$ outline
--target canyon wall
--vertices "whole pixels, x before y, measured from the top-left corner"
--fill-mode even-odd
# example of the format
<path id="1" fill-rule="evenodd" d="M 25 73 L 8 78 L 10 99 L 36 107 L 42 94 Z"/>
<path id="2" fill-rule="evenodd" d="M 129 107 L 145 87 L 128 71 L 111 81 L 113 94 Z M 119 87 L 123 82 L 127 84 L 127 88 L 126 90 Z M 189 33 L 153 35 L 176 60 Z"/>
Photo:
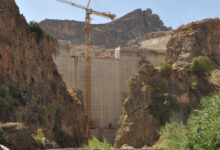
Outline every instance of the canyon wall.
<path id="1" fill-rule="evenodd" d="M 162 74 L 158 68 L 149 63 L 147 63 L 140 67 L 138 73 L 130 78 L 129 81 L 130 92 L 124 103 L 124 113 L 121 126 L 118 131 L 115 142 L 115 147 L 118 148 L 125 144 L 139 148 L 145 146 L 143 145 L 151 146 L 155 144 L 159 137 L 158 132 L 163 125 L 167 122 L 174 121 L 181 121 L 186 122 L 190 114 L 192 109 L 200 107 L 200 98 L 214 92 L 217 84 L 219 87 L 219 75 L 216 74 L 219 70 L 220 34 L 220 19 L 208 19 L 201 21 L 195 22 L 179 28 L 171 33 L 171 37 L 167 44 L 166 63 L 172 63 L 172 67 L 169 73 L 169 68 L 166 73 Z M 189 71 L 192 59 L 197 56 L 204 56 L 209 57 L 213 64 L 215 71 L 212 72 L 213 75 L 209 78 L 199 75 Z"/>
<path id="2" fill-rule="evenodd" d="M 23 15 L 20 15 L 19 10 L 14 1 L 15 0 L 1 0 L 0 9 L 1 10 L 0 17 L 0 81 L 1 89 L 3 93 L 2 98 L 5 92 L 9 92 L 13 96 L 10 96 L 10 101 L 13 97 L 13 103 L 11 102 L 9 108 L 7 104 L 7 109 L 1 113 L 0 122 L 23 122 L 31 133 L 35 133 L 40 129 L 50 141 L 56 141 L 59 146 L 64 147 L 78 147 L 86 141 L 85 132 L 86 121 L 84 115 L 83 101 L 80 103 L 68 93 L 65 85 L 61 77 L 58 72 L 52 57 L 57 45 L 56 40 L 44 33 L 40 34 L 31 30 L 26 21 Z"/>

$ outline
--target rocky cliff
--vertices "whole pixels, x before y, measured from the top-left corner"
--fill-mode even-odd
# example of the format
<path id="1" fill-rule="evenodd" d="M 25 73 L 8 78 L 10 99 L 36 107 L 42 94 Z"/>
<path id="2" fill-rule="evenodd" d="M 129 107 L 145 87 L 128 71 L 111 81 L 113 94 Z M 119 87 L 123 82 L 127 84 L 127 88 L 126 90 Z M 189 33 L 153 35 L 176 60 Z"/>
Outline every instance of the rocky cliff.
<path id="1" fill-rule="evenodd" d="M 212 59 L 212 61 L 216 64 L 216 68 L 220 66 L 220 19 L 206 19 L 208 20 L 204 20 L 189 24 L 188 25 L 179 27 L 177 30 L 173 31 L 173 35 L 168 44 L 167 45 L 167 56 L 166 60 L 168 61 L 179 62 L 191 62 L 191 61 L 193 57 L 201 55 L 206 56 Z"/>
<path id="2" fill-rule="evenodd" d="M 58 145 L 62 147 L 75 147 L 81 145 L 86 140 L 85 135 L 85 128 L 86 122 L 84 116 L 83 103 L 80 103 L 67 92 L 66 87 L 62 79 L 57 70 L 57 68 L 53 61 L 52 56 L 56 43 L 54 39 L 44 33 L 40 34 L 42 36 L 38 36 L 38 32 L 33 32 L 26 22 L 24 17 L 19 14 L 19 10 L 14 1 L 15 0 L 1 0 L 0 11 L 1 9 L 0 18 L 0 101 L 1 105 L 0 116 L 0 122 L 21 122 L 25 124 L 30 132 L 36 134 L 39 130 L 43 132 L 48 140 L 57 142 Z"/>
<path id="3" fill-rule="evenodd" d="M 114 48 L 128 41 L 137 37 L 145 34 L 151 32 L 163 30 L 169 30 L 170 28 L 165 27 L 157 14 L 152 14 L 152 9 L 148 9 L 145 11 L 140 10 L 142 9 L 138 9 L 116 20 L 106 24 L 92 24 L 92 45 L 100 46 L 104 46 L 106 48 Z M 63 20 L 45 20 L 40 23 L 41 27 L 56 39 L 67 40 L 72 41 L 72 45 L 80 45 L 85 43 L 84 37 L 84 24 L 83 22 Z"/>
<path id="4" fill-rule="evenodd" d="M 128 82 L 130 89 L 130 93 L 128 97 L 124 102 L 124 114 L 122 117 L 122 123 L 117 135 L 115 142 L 115 147 L 120 147 L 124 144 L 128 144 L 134 147 L 141 147 L 145 145 L 151 146 L 159 139 L 158 131 L 166 122 L 179 120 L 180 121 L 186 122 L 192 109 L 200 107 L 200 98 L 215 91 L 216 85 L 220 86 L 219 84 L 214 84 L 206 77 L 202 77 L 190 71 L 189 70 L 193 58 L 197 56 L 206 56 L 211 59 L 215 69 L 219 69 L 220 45 L 220 19 L 210 19 L 188 24 L 190 25 L 183 26 L 172 32 L 172 36 L 167 45 L 167 60 L 165 72 L 158 68 L 148 63 L 144 64 L 139 70 L 139 72 L 128 80 Z M 219 75 L 212 75 L 218 79 L 212 81 L 219 81 Z M 173 64 L 169 67 L 171 60 Z M 219 71 L 214 71 L 215 73 Z"/>

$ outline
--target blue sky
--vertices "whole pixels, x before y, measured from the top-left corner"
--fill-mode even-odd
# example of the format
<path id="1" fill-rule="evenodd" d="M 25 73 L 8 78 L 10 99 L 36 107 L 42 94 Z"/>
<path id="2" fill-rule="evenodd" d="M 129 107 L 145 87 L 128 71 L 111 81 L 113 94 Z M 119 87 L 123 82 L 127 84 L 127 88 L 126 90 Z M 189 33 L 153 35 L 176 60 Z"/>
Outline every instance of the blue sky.
<path id="1" fill-rule="evenodd" d="M 140 8 L 144 10 L 148 8 L 152 9 L 154 13 L 158 14 L 166 26 L 170 26 L 175 28 L 181 25 L 206 18 L 211 18 L 220 17 L 220 0 L 92 0 L 91 7 L 94 9 L 100 11 L 105 11 L 110 12 L 116 14 L 118 18 L 136 9 Z M 85 15 L 85 11 L 56 1 L 57 0 L 15 0 L 19 7 L 22 14 L 26 17 L 27 21 L 34 20 L 38 22 L 45 19 L 64 19 L 73 20 L 84 21 Z M 101 17 L 93 16 L 92 23 L 104 23 L 109 22 L 109 20 Z M 69 0 L 82 5 L 86 5 L 87 0 Z"/>

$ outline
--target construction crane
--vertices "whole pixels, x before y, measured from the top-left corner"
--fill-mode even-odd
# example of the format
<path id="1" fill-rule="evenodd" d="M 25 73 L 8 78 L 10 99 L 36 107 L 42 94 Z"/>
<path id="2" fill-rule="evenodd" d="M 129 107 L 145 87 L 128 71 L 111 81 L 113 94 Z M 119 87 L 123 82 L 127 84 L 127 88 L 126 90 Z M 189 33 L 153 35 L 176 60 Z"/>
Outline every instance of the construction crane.
<path id="1" fill-rule="evenodd" d="M 91 19 L 90 15 L 92 14 L 108 18 L 112 20 L 116 19 L 115 18 L 115 15 L 113 14 L 103 12 L 99 12 L 89 8 L 91 0 L 88 0 L 87 8 L 78 4 L 65 0 L 56 0 L 82 9 L 83 9 L 86 11 L 85 24 L 85 47 L 86 45 L 85 52 L 85 65 L 86 89 L 86 115 L 88 119 L 88 125 L 86 131 L 86 133 L 89 139 L 89 132 L 91 124 L 91 86 L 91 58 L 92 56 L 90 44 L 91 44 Z"/>

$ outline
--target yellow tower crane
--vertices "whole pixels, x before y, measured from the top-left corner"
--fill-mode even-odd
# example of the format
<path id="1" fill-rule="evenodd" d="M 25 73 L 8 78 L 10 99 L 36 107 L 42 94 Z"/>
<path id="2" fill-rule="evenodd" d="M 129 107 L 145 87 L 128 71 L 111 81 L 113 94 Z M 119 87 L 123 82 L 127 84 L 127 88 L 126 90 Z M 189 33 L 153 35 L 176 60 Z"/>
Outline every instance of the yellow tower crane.
<path id="1" fill-rule="evenodd" d="M 115 19 L 115 15 L 113 14 L 103 12 L 99 12 L 91 9 L 89 8 L 91 0 L 88 0 L 88 2 L 87 7 L 82 6 L 72 2 L 65 0 L 56 0 L 82 9 L 83 9 L 86 11 L 85 24 L 85 47 L 86 45 L 85 54 L 85 64 L 86 88 L 86 114 L 88 118 L 88 124 L 86 132 L 87 136 L 89 137 L 89 131 L 91 123 L 91 55 L 91 50 L 90 46 L 91 42 L 91 20 L 90 15 L 92 14 L 105 17 L 110 19 L 113 20 Z"/>

